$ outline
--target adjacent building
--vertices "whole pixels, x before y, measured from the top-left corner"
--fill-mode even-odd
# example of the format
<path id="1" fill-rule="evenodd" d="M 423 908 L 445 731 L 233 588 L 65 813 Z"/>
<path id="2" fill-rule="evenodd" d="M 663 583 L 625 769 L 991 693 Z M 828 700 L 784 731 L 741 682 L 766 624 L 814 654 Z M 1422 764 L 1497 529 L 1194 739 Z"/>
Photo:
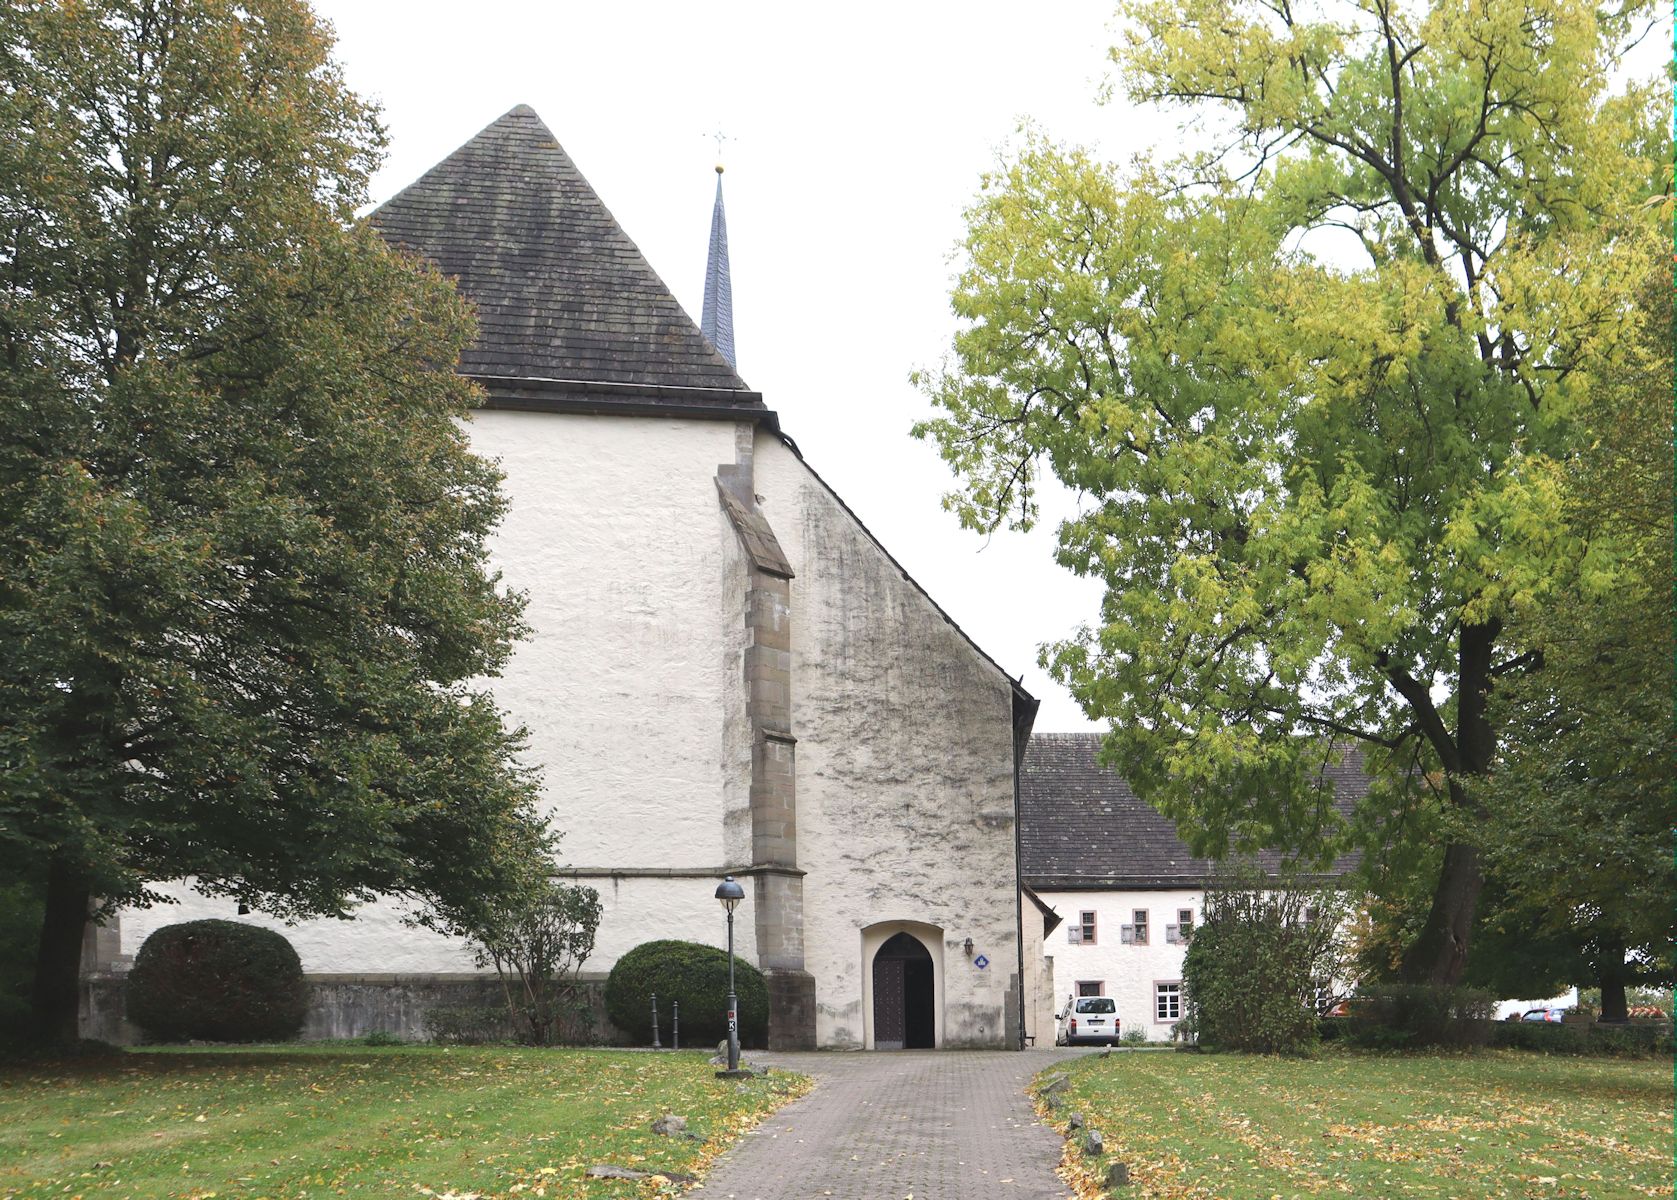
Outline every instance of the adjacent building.
<path id="1" fill-rule="evenodd" d="M 1178 836 L 1174 824 L 1135 795 L 1123 777 L 1099 763 L 1100 733 L 1045 733 L 1032 736 L 1021 779 L 1021 871 L 1026 887 L 1044 909 L 1045 971 L 1055 990 L 1051 996 L 1034 995 L 1037 1024 L 1044 1027 L 1077 996 L 1114 997 L 1122 1029 L 1154 1041 L 1170 1040 L 1172 1027 L 1183 1015 L 1182 963 L 1193 931 L 1202 919 L 1205 888 L 1215 880 L 1218 863 L 1194 856 Z M 1345 810 L 1368 791 L 1359 754 L 1352 751 L 1323 769 L 1334 788 L 1336 806 Z M 1255 859 L 1260 869 L 1275 870 L 1281 856 L 1267 851 Z M 1334 866 L 1336 875 L 1351 867 L 1347 859 Z"/>

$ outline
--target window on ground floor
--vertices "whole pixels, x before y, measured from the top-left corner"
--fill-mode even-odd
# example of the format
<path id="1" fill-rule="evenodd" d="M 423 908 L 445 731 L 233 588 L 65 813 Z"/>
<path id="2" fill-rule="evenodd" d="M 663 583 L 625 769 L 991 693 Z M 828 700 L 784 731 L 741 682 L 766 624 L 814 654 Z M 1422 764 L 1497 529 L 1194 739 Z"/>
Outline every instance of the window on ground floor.
<path id="1" fill-rule="evenodd" d="M 1173 1022 L 1181 1019 L 1181 981 L 1155 983 L 1155 1020 L 1159 1022 Z"/>
<path id="2" fill-rule="evenodd" d="M 1104 981 L 1077 981 L 1076 986 L 1076 997 L 1104 996 Z"/>

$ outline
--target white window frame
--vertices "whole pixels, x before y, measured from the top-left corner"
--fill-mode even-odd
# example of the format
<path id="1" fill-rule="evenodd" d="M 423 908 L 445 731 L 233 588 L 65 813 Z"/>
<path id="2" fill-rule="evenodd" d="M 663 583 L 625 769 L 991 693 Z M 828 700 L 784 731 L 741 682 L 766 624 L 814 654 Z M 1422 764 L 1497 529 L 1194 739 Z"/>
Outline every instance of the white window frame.
<path id="1" fill-rule="evenodd" d="M 1173 1024 L 1182 1019 L 1182 980 L 1154 980 L 1153 985 L 1153 1008 L 1154 1023 L 1164 1025 Z M 1160 1015 L 1162 1000 L 1174 1001 L 1175 1015 L 1165 1016 Z M 1173 988 L 1171 993 L 1161 992 L 1165 988 Z"/>

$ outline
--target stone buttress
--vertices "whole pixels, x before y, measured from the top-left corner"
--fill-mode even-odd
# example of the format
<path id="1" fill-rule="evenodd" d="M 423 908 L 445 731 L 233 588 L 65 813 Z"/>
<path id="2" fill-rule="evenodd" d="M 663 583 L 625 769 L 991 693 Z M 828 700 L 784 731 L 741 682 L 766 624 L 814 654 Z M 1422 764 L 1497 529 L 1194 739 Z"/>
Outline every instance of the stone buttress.
<path id="1" fill-rule="evenodd" d="M 744 680 L 748 721 L 752 739 L 750 788 L 753 906 L 758 957 L 769 989 L 769 1049 L 814 1049 L 816 1040 L 815 981 L 804 965 L 803 871 L 797 866 L 795 739 L 791 731 L 791 566 L 755 500 L 753 471 L 754 425 L 743 421 L 736 426 L 736 462 L 719 466 L 716 479 L 720 501 L 746 555 Z"/>

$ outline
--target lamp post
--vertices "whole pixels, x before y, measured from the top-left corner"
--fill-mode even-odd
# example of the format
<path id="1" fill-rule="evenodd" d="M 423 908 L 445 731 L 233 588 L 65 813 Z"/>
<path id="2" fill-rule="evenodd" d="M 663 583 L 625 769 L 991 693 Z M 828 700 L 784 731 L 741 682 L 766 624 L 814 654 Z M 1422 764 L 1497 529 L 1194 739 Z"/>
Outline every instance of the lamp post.
<path id="1" fill-rule="evenodd" d="M 727 1006 L 727 1022 L 728 1038 L 727 1069 L 731 1075 L 739 1070 L 739 1046 L 737 1012 L 737 1000 L 734 969 L 734 911 L 744 897 L 744 890 L 732 876 L 727 876 L 717 888 L 715 894 L 716 898 L 723 906 L 727 914 L 729 987 Z"/>

